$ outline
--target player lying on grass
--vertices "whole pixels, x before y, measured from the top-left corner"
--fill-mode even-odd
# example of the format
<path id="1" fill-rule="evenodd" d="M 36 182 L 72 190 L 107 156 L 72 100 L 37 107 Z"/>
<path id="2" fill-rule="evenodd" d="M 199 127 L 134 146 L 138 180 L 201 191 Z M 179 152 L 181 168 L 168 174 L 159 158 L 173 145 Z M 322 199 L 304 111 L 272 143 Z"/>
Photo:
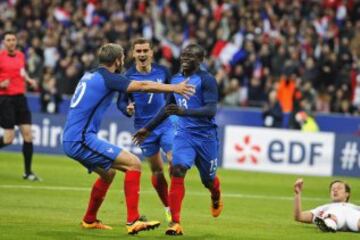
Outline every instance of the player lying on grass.
<path id="1" fill-rule="evenodd" d="M 204 51 L 199 45 L 191 44 L 182 50 L 180 58 L 181 66 L 181 72 L 172 77 L 171 83 L 180 83 L 187 80 L 196 87 L 196 93 L 188 99 L 176 94 L 171 94 L 168 100 L 168 104 L 149 122 L 134 135 L 134 143 L 141 144 L 150 133 L 155 128 L 170 115 L 178 115 L 177 130 L 173 143 L 173 158 L 171 168 L 171 184 L 169 192 L 169 197 L 170 209 L 172 216 L 172 221 L 165 233 L 167 235 L 182 235 L 183 231 L 180 222 L 181 205 L 185 194 L 185 190 L 184 179 L 188 170 L 195 164 L 199 171 L 202 183 L 210 191 L 211 199 L 211 212 L 214 217 L 218 217 L 223 209 L 223 203 L 221 198 L 220 181 L 216 175 L 218 154 L 218 147 L 217 126 L 215 122 L 216 106 L 218 99 L 217 83 L 214 77 L 208 72 L 200 70 L 200 64 L 204 57 Z"/>
<path id="2" fill-rule="evenodd" d="M 168 194 L 168 186 L 163 169 L 163 161 L 160 150 L 161 149 L 166 153 L 167 159 L 170 163 L 172 156 L 172 146 L 174 134 L 173 125 L 170 118 L 158 126 L 146 140 L 140 146 L 143 156 L 147 158 L 152 172 L 151 182 L 155 190 L 156 190 L 165 210 L 166 221 L 171 222 L 171 215 L 169 207 Z M 136 38 L 131 47 L 134 64 L 129 68 L 125 74 L 130 79 L 134 79 L 138 81 L 151 80 L 155 82 L 168 83 L 170 76 L 168 69 L 164 66 L 153 63 L 153 53 L 151 41 L 143 38 Z M 134 114 L 134 126 L 136 130 L 140 129 L 154 117 L 165 104 L 165 97 L 163 93 L 153 94 L 155 93 L 134 93 L 130 94 L 123 94 L 119 96 L 118 107 L 126 116 L 130 117 Z"/>
<path id="3" fill-rule="evenodd" d="M 330 183 L 330 198 L 332 202 L 307 211 L 302 211 L 301 200 L 301 195 L 303 187 L 303 179 L 297 179 L 294 185 L 295 196 L 294 207 L 294 217 L 296 221 L 304 223 L 315 223 L 321 231 L 328 232 L 345 231 L 360 232 L 360 207 L 348 202 L 350 198 L 351 189 L 349 185 L 343 181 L 337 180 Z"/>
<path id="4" fill-rule="evenodd" d="M 149 81 L 132 81 L 122 75 L 116 73 L 121 71 L 124 61 L 124 55 L 122 47 L 116 44 L 105 44 L 99 49 L 98 56 L 100 66 L 93 71 L 85 74 L 79 82 L 71 101 L 63 136 L 63 146 L 65 154 L 81 163 L 90 172 L 94 171 L 101 177 L 96 180 L 93 186 L 87 211 L 81 224 L 85 228 L 110 229 L 112 228 L 103 224 L 97 219 L 97 213 L 115 176 L 116 170 L 125 172 L 124 188 L 127 210 L 127 229 L 129 234 L 135 234 L 140 231 L 152 229 L 160 225 L 159 221 L 147 221 L 143 218 L 141 218 L 138 209 L 140 184 L 141 164 L 139 158 L 125 150 L 98 138 L 97 136 L 104 113 L 110 105 L 116 92 L 135 92 L 139 91 L 146 92 L 175 92 L 187 97 L 191 96 L 194 92 L 194 88 L 186 83 L 188 82 L 175 85 L 165 84 Z"/>

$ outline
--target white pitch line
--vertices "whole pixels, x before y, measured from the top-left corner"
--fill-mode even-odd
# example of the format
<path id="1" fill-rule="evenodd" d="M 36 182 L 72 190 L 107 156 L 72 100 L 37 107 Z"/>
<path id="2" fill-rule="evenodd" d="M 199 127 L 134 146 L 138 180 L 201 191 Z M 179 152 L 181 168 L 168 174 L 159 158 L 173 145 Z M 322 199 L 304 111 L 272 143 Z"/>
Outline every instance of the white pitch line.
<path id="1" fill-rule="evenodd" d="M 82 191 L 89 192 L 90 188 L 80 187 L 76 187 L 54 186 L 44 186 L 24 185 L 0 185 L 0 189 L 26 189 L 42 190 L 57 191 Z M 294 198 L 289 196 L 278 196 L 256 195 L 250 194 L 230 193 L 226 193 L 226 192 L 222 195 L 227 198 L 236 198 L 255 199 L 278 200 L 293 201 Z M 321 201 L 326 202 L 330 200 L 327 198 L 304 197 L 303 197 L 302 198 L 303 200 L 310 201 Z M 186 191 L 186 195 L 201 196 L 208 196 L 210 195 L 206 192 L 198 192 Z M 141 193 L 148 194 L 152 194 L 155 192 L 152 190 L 141 190 Z"/>

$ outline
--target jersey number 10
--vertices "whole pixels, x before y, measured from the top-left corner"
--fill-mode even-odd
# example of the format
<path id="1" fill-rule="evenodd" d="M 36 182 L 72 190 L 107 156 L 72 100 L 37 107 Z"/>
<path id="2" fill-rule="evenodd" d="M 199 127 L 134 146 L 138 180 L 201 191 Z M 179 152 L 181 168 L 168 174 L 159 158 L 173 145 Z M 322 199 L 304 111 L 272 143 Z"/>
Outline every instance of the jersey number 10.
<path id="1" fill-rule="evenodd" d="M 87 82 L 81 82 L 77 87 L 73 96 L 71 100 L 70 108 L 75 108 L 80 102 L 85 93 L 87 84 L 85 83 Z"/>

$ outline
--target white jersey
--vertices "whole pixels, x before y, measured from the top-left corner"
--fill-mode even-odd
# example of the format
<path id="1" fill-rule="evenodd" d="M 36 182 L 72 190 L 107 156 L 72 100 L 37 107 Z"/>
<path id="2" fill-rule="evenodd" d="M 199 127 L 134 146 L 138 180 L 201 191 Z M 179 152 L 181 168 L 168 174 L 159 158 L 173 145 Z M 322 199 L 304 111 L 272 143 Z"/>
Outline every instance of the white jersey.
<path id="1" fill-rule="evenodd" d="M 337 230 L 344 231 L 352 231 L 357 232 L 359 231 L 360 217 L 360 206 L 355 205 L 351 203 L 343 202 L 340 202 L 336 203 L 331 203 L 323 205 L 309 211 L 313 214 L 313 222 L 316 216 L 317 217 L 325 217 L 329 214 L 335 215 L 337 219 Z"/>

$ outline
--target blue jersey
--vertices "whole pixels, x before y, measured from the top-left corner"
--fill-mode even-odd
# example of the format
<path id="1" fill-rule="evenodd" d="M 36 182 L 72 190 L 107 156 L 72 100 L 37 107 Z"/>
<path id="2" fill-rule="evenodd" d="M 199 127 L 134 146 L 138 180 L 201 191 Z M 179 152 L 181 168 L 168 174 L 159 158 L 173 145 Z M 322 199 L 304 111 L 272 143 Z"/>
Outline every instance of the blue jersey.
<path id="1" fill-rule="evenodd" d="M 173 76 L 171 80 L 171 84 L 178 84 L 186 79 L 190 79 L 188 83 L 194 85 L 196 91 L 194 95 L 187 100 L 182 96 L 178 94 L 173 94 L 177 105 L 186 109 L 191 109 L 198 108 L 210 103 L 217 103 L 218 99 L 218 93 L 217 84 L 215 78 L 209 73 L 205 71 L 200 70 L 190 76 L 186 77 L 183 74 L 179 73 Z M 208 136 L 211 130 L 215 130 L 217 126 L 215 122 L 215 117 L 200 117 L 182 116 L 178 118 L 177 127 L 179 128 L 176 130 L 195 134 L 199 134 L 202 136 Z"/>
<path id="2" fill-rule="evenodd" d="M 134 124 L 136 129 L 142 128 L 148 121 L 152 119 L 165 104 L 166 102 L 164 93 L 133 93 L 129 96 L 135 103 L 135 115 Z M 152 81 L 160 83 L 169 83 L 170 74 L 166 67 L 156 64 L 152 64 L 151 71 L 148 73 L 142 73 L 138 71 L 134 65 L 130 68 L 128 70 L 125 74 L 128 78 L 139 81 Z M 161 124 L 163 126 L 169 124 L 169 120 Z M 125 97 L 122 101 L 126 102 L 125 107 L 127 104 L 127 98 Z"/>
<path id="3" fill-rule="evenodd" d="M 127 88 L 131 81 L 129 79 L 122 75 L 109 72 L 106 68 L 101 67 L 92 72 L 86 74 L 80 79 L 70 103 L 70 108 L 64 129 L 63 141 L 85 141 L 86 135 L 89 134 L 96 134 L 99 130 L 101 120 L 105 112 L 111 103 L 116 92 L 126 92 Z"/>

